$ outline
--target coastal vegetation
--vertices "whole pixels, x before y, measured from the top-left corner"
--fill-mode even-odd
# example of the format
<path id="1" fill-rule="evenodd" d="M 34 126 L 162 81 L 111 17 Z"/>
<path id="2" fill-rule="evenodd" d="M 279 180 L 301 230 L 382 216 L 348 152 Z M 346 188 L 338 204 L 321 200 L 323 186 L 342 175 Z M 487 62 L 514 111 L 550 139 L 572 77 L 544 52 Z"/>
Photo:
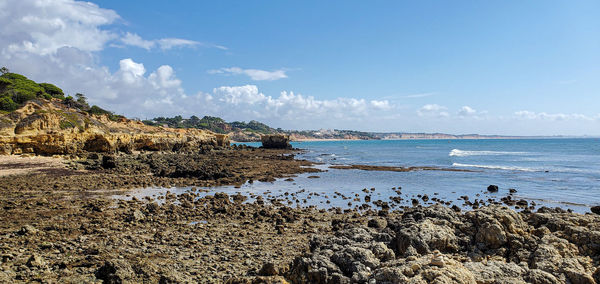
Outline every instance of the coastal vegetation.
<path id="1" fill-rule="evenodd" d="M 0 97 L 0 113 L 6 113 L 14 111 L 25 104 L 29 101 L 37 99 L 45 99 L 50 100 L 55 99 L 67 106 L 73 108 L 95 115 L 107 115 L 111 120 L 115 121 L 125 116 L 115 114 L 98 106 L 94 105 L 90 107 L 87 101 L 87 97 L 81 93 L 76 93 L 74 97 L 70 95 L 65 96 L 64 90 L 51 83 L 37 83 L 23 75 L 16 73 L 12 73 L 7 67 L 2 67 L 0 70 Z M 69 121 L 65 121 L 62 125 L 66 128 L 74 124 Z"/>

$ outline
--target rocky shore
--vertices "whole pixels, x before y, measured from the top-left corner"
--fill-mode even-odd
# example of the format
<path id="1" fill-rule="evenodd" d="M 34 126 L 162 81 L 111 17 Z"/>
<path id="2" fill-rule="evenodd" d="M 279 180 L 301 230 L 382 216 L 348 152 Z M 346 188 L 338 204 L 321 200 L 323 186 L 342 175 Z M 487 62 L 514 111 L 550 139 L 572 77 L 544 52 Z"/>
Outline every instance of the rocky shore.
<path id="1" fill-rule="evenodd" d="M 63 162 L 61 167 L 42 166 L 33 158 L 24 158 L 1 168 L 18 167 L 21 171 L 14 175 L 0 176 L 0 282 L 89 283 L 374 283 L 600 283 L 600 215 L 571 213 L 560 209 L 538 208 L 534 213 L 525 205 L 520 213 L 495 202 L 477 203 L 471 211 L 445 206 L 442 201 L 422 197 L 412 206 L 391 206 L 380 200 L 360 200 L 369 205 L 355 209 L 296 207 L 301 201 L 292 193 L 276 196 L 268 193 L 254 194 L 251 203 L 246 195 L 209 192 L 201 187 L 219 185 L 239 185 L 247 182 L 291 178 L 300 173 L 317 172 L 310 162 L 294 159 L 295 151 L 242 147 L 207 146 L 193 152 L 87 153 Z M 127 188 L 166 187 L 172 186 L 196 186 L 179 196 L 171 193 L 139 199 L 121 200 L 112 198 L 113 194 L 127 194 Z M 367 196 L 374 191 L 365 189 Z"/>

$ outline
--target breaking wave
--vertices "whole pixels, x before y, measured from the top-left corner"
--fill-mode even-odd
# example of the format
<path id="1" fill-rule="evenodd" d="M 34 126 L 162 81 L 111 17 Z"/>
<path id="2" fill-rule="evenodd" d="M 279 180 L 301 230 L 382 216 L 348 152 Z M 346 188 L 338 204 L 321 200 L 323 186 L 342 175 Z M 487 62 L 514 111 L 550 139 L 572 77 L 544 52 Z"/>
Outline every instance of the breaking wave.
<path id="1" fill-rule="evenodd" d="M 523 155 L 530 154 L 527 152 L 518 152 L 496 151 L 472 151 L 456 149 L 454 149 L 450 151 L 449 156 L 465 157 L 468 156 L 490 155 Z"/>
<path id="2" fill-rule="evenodd" d="M 467 167 L 478 168 L 493 169 L 508 170 L 517 171 L 536 172 L 541 170 L 531 168 L 521 167 L 511 166 L 491 165 L 483 165 L 471 164 L 453 163 L 452 166 L 459 167 Z"/>

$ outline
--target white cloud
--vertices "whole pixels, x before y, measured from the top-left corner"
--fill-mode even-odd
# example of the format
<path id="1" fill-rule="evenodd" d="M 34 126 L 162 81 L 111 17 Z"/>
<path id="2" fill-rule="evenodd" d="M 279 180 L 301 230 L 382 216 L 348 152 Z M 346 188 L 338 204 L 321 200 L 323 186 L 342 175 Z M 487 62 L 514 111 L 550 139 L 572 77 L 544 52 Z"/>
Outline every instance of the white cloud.
<path id="1" fill-rule="evenodd" d="M 240 75 L 245 75 L 249 77 L 253 80 L 258 81 L 266 80 L 270 81 L 282 79 L 287 77 L 285 70 L 280 70 L 268 71 L 256 69 L 244 69 L 237 67 L 232 67 L 228 68 L 224 68 L 213 70 L 209 70 L 208 73 L 213 74 L 217 74 Z"/>
<path id="2" fill-rule="evenodd" d="M 442 106 L 435 104 L 428 104 L 421 107 L 418 111 L 417 109 L 417 114 L 420 116 L 442 117 L 448 117 L 449 113 L 445 110 L 447 110 L 447 107 Z"/>
<path id="3" fill-rule="evenodd" d="M 92 3 L 67 0 L 48 1 L 36 0 L 5 0 L 0 2 L 0 51 L 4 57 L 18 56 L 24 53 L 30 53 L 38 55 L 47 55 L 55 52 L 62 47 L 72 47 L 84 51 L 99 51 L 103 49 L 106 43 L 117 37 L 114 33 L 100 28 L 105 25 L 109 25 L 119 18 L 118 14 L 111 10 L 103 9 Z"/>
<path id="4" fill-rule="evenodd" d="M 532 111 L 522 110 L 523 111 L 518 111 L 514 113 L 516 117 L 521 119 L 538 120 L 560 121 L 575 120 L 582 120 L 591 121 L 597 119 L 597 118 L 586 116 L 587 115 L 572 113 L 574 114 L 567 114 L 559 113 L 551 114 L 544 112 L 537 113 Z"/>
<path id="5" fill-rule="evenodd" d="M 390 104 L 388 100 L 371 100 L 370 103 L 373 108 L 383 110 L 390 110 L 393 106 Z"/>
<path id="6" fill-rule="evenodd" d="M 146 40 L 142 39 L 139 35 L 133 33 L 127 32 L 121 39 L 122 42 L 127 45 L 139 47 L 144 49 L 149 50 L 156 45 L 156 41 Z"/>
<path id="7" fill-rule="evenodd" d="M 299 121 L 311 121 L 315 123 L 321 123 L 332 118 L 345 121 L 363 119 L 367 116 L 377 116 L 379 111 L 392 109 L 387 101 L 367 101 L 363 99 L 349 98 L 338 98 L 330 100 L 320 100 L 313 97 L 286 91 L 281 92 L 278 97 L 267 96 L 259 91 L 256 85 L 245 85 L 243 86 L 225 86 L 213 89 L 213 96 L 207 97 L 216 104 L 209 107 L 222 115 L 236 119 L 263 119 L 270 120 L 275 119 Z M 206 96 L 199 99 L 206 100 Z"/>
<path id="8" fill-rule="evenodd" d="M 468 106 L 463 106 L 458 112 L 459 116 L 469 116 L 473 115 L 477 113 L 474 109 Z"/>
<path id="9" fill-rule="evenodd" d="M 171 49 L 175 47 L 183 47 L 187 46 L 191 47 L 195 46 L 200 45 L 200 42 L 195 41 L 191 40 L 175 38 L 166 38 L 158 40 L 157 41 L 157 42 L 161 49 L 166 50 Z"/>
<path id="10" fill-rule="evenodd" d="M 128 32 L 121 38 L 121 42 L 127 45 L 139 47 L 148 50 L 157 47 L 163 50 L 168 50 L 177 47 L 193 47 L 203 45 L 208 46 L 200 42 L 191 40 L 176 38 L 166 38 L 155 40 L 145 40 L 140 36 L 133 33 Z M 218 48 L 223 48 L 225 47 L 218 46 Z"/>
<path id="11" fill-rule="evenodd" d="M 217 88 L 213 89 L 214 96 L 220 97 L 219 100 L 227 104 L 235 105 L 246 104 L 252 105 L 256 103 L 265 101 L 267 98 L 266 96 L 258 91 L 258 87 L 254 85 L 247 85 L 243 86 L 224 86 Z"/>

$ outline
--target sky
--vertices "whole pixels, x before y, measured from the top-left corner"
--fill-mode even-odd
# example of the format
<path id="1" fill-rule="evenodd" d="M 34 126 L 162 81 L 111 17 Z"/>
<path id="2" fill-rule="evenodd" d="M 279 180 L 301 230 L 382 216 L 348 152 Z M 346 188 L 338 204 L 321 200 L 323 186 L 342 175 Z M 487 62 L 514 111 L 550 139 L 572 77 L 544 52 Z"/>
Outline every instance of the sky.
<path id="1" fill-rule="evenodd" d="M 235 1 L 142 1 L 100 0 L 93 2 L 66 0 L 2 0 L 0 4 L 0 65 L 37 81 L 54 83 L 70 94 L 84 93 L 91 103 L 127 116 L 146 119 L 162 116 L 218 116 L 230 121 L 256 120 L 285 129 L 344 129 L 387 132 L 438 132 L 458 134 L 541 135 L 600 135 L 600 1 Z"/>

